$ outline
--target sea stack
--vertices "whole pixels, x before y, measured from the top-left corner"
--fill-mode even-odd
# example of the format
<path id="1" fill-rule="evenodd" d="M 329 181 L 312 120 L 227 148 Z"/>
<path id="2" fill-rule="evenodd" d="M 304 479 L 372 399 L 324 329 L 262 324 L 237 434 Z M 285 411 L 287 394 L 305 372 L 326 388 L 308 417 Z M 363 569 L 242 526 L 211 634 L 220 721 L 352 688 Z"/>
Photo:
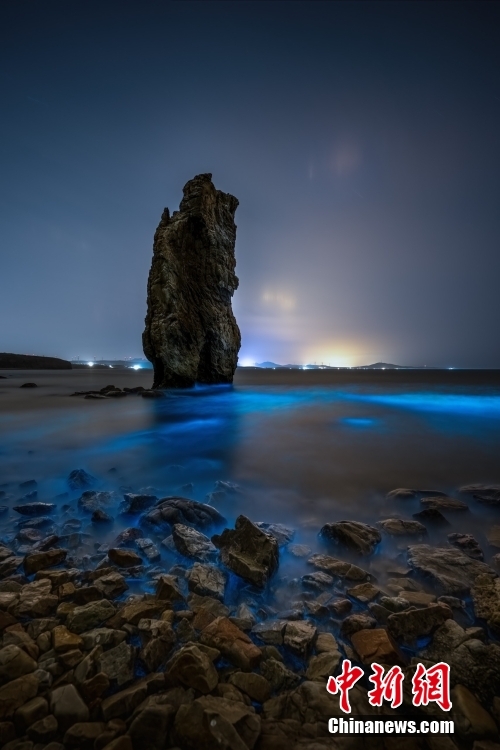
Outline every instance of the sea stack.
<path id="1" fill-rule="evenodd" d="M 240 332 L 232 311 L 231 299 L 238 286 L 238 279 L 235 273 L 235 252 L 236 227 L 234 217 L 238 202 L 237 198 L 214 188 L 210 173 L 198 175 L 185 184 L 179 210 L 170 215 L 169 209 L 165 208 L 154 238 L 152 266 L 149 275 L 147 293 L 147 312 L 143 337 L 144 353 L 154 366 L 154 388 L 186 388 L 198 383 L 231 383 L 235 372 L 241 340 Z"/>

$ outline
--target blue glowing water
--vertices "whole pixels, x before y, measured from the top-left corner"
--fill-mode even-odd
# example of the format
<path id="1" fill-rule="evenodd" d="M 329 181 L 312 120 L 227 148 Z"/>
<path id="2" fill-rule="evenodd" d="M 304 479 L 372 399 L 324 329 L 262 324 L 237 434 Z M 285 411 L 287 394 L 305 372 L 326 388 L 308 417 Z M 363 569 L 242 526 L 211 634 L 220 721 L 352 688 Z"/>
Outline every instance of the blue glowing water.
<path id="1" fill-rule="evenodd" d="M 204 502 L 218 480 L 228 480 L 240 486 L 241 492 L 220 494 L 210 499 L 231 521 L 242 511 L 254 519 L 283 522 L 316 532 L 323 522 L 349 517 L 372 522 L 395 511 L 384 500 L 386 492 L 398 486 L 423 487 L 454 493 L 460 485 L 473 482 L 500 483 L 500 390 L 493 388 L 423 388 L 369 385 L 361 387 L 220 386 L 168 393 L 165 399 L 148 400 L 137 397 L 103 402 L 84 402 L 62 396 L 54 385 L 54 393 L 29 395 L 31 408 L 6 409 L 6 394 L 0 394 L 0 483 L 16 483 L 35 477 L 39 483 L 39 499 L 49 499 L 66 490 L 65 480 L 70 470 L 81 466 L 99 479 L 99 487 L 119 492 L 153 486 L 160 496 L 176 492 Z M 494 511 L 476 505 L 466 521 L 469 528 Z M 405 513 L 419 510 L 418 505 L 405 507 Z"/>

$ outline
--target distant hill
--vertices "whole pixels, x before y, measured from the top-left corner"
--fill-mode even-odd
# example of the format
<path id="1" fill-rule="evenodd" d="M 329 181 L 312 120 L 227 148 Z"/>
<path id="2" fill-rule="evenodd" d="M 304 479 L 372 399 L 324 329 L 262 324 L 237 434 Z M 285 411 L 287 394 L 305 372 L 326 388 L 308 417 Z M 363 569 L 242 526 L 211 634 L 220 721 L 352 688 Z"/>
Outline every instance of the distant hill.
<path id="1" fill-rule="evenodd" d="M 410 369 L 424 369 L 423 367 L 418 367 L 390 364 L 392 363 L 379 362 L 368 365 L 355 366 L 350 368 L 348 367 L 338 367 L 325 365 L 309 364 L 305 365 L 291 364 L 281 365 L 270 361 L 266 361 L 261 363 L 255 363 L 255 367 L 259 368 L 286 369 L 338 369 Z M 439 369 L 430 367 L 425 369 Z"/>
<path id="2" fill-rule="evenodd" d="M 72 369 L 71 362 L 59 358 L 30 355 L 7 353 L 0 353 L 0 370 L 11 369 L 17 369 L 21 370 L 32 369 L 53 369 L 57 370 L 66 369 Z"/>

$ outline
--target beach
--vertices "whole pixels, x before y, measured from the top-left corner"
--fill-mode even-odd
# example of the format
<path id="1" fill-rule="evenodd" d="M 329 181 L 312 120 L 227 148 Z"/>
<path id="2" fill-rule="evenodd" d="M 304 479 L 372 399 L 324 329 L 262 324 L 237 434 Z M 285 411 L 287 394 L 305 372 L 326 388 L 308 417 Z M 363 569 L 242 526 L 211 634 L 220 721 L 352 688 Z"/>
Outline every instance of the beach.
<path id="1" fill-rule="evenodd" d="M 204 737 L 195 714 L 210 699 L 230 724 L 228 702 L 235 701 L 252 727 L 246 746 L 264 750 L 281 747 L 292 730 L 304 747 L 338 747 L 327 731 L 329 717 L 343 715 L 336 697 L 325 692 L 327 677 L 338 673 L 346 657 L 362 667 L 365 676 L 351 692 L 355 715 L 392 715 L 389 707 L 374 708 L 367 703 L 368 673 L 374 659 L 389 667 L 399 665 L 409 682 L 418 661 L 451 663 L 453 689 L 474 691 L 488 715 L 490 737 L 499 710 L 500 662 L 496 577 L 500 562 L 500 503 L 498 449 L 500 442 L 500 374 L 496 371 L 393 370 L 389 371 L 237 370 L 234 384 L 163 392 L 159 398 L 147 397 L 153 379 L 151 370 L 2 371 L 0 372 L 0 483 L 1 527 L 0 597 L 3 609 L 4 642 L 28 654 L 33 663 L 17 679 L 47 703 L 76 684 L 72 722 L 57 705 L 46 712 L 59 722 L 52 735 L 72 748 L 74 716 L 102 723 L 97 729 L 134 749 L 151 716 L 158 716 L 181 747 L 192 747 Z M 285 710 L 286 695 L 312 708 L 314 731 L 300 713 Z M 454 717 L 473 710 L 478 698 L 457 695 Z M 20 731 L 12 720 L 25 701 L 4 713 L 7 734 Z M 451 716 L 434 705 L 416 712 L 417 718 Z M 167 748 L 149 727 L 151 748 Z M 273 735 L 275 722 L 283 722 L 284 740 Z M 409 694 L 401 711 L 415 711 Z"/>

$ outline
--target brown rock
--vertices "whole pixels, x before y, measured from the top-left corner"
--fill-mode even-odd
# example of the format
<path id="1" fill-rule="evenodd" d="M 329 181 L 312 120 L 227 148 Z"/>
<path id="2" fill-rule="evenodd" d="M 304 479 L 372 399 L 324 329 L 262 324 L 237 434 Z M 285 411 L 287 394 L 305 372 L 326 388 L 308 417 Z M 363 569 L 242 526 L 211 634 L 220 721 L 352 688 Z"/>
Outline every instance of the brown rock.
<path id="1" fill-rule="evenodd" d="M 256 744 L 260 731 L 260 717 L 255 713 L 254 709 L 241 703 L 211 696 L 206 696 L 196 700 L 192 703 L 180 707 L 175 718 L 175 734 L 183 748 L 189 750 L 252 750 Z"/>
<path id="2" fill-rule="evenodd" d="M 238 672 L 233 672 L 229 678 L 229 682 L 251 698 L 251 700 L 261 703 L 265 702 L 270 697 L 271 687 L 269 681 L 262 676 L 254 673 Z"/>
<path id="3" fill-rule="evenodd" d="M 134 625 L 138 625 L 141 619 L 158 617 L 166 606 L 159 601 L 151 600 L 141 600 L 127 605 L 121 610 L 120 615 L 124 622 Z"/>
<path id="4" fill-rule="evenodd" d="M 134 747 L 143 747 L 149 750 L 162 750 L 166 747 L 165 738 L 167 737 L 176 712 L 175 707 L 167 703 L 165 704 L 147 705 L 138 714 L 131 723 L 129 730 L 130 736 Z"/>
<path id="5" fill-rule="evenodd" d="M 385 629 L 369 629 L 358 631 L 351 636 L 351 641 L 361 661 L 365 664 L 369 665 L 375 661 L 387 665 L 404 664 L 403 656 L 389 634 Z"/>
<path id="6" fill-rule="evenodd" d="M 3 685 L 0 689 L 0 719 L 8 718 L 12 717 L 17 709 L 36 696 L 38 691 L 39 683 L 37 678 L 31 674 L 27 674 Z"/>
<path id="7" fill-rule="evenodd" d="M 44 744 L 51 741 L 57 736 L 58 730 L 58 723 L 55 717 L 51 713 L 49 715 L 31 725 L 27 731 L 28 738 L 34 742 L 35 742 Z M 46 745 L 43 750 L 50 750 L 51 745 Z M 58 745 L 58 750 L 63 746 Z"/>
<path id="8" fill-rule="evenodd" d="M 284 637 L 284 644 L 297 653 L 302 655 L 306 655 L 312 647 L 316 634 L 316 628 L 311 621 L 302 620 L 288 622 L 286 626 Z"/>
<path id="9" fill-rule="evenodd" d="M 70 631 L 65 626 L 61 625 L 52 629 L 52 644 L 56 653 L 61 653 L 75 649 L 79 649 L 83 647 L 83 641 L 80 636 Z"/>
<path id="10" fill-rule="evenodd" d="M 101 708 L 102 714 L 105 721 L 109 721 L 115 718 L 129 717 L 138 705 L 147 697 L 148 691 L 148 685 L 146 680 L 140 680 L 140 681 L 102 701 Z"/>
<path id="11" fill-rule="evenodd" d="M 79 722 L 70 727 L 66 732 L 63 740 L 65 747 L 69 750 L 93 750 L 95 741 L 100 734 L 105 730 L 106 726 L 104 722 Z"/>
<path id="12" fill-rule="evenodd" d="M 220 551 L 222 562 L 235 573 L 244 579 L 259 587 L 264 587 L 269 579 L 277 569 L 279 564 L 279 548 L 276 539 L 259 528 L 244 516 L 240 515 L 236 520 L 234 530 L 225 528 L 221 535 L 214 535 L 211 540 Z"/>
<path id="13" fill-rule="evenodd" d="M 89 703 L 93 702 L 95 699 L 100 697 L 110 686 L 110 681 L 107 675 L 103 672 L 99 672 L 91 678 L 84 681 L 80 686 L 80 690 L 85 700 Z"/>
<path id="14" fill-rule="evenodd" d="M 57 720 L 59 728 L 64 731 L 77 722 L 86 722 L 89 718 L 89 710 L 74 685 L 69 684 L 55 688 L 50 694 L 50 705 L 51 711 Z"/>
<path id="15" fill-rule="evenodd" d="M 354 521 L 341 521 L 324 525 L 320 531 L 320 536 L 325 539 L 333 543 L 350 549 L 362 555 L 370 555 L 381 540 L 380 532 L 376 528 L 360 522 Z"/>
<path id="16" fill-rule="evenodd" d="M 128 549 L 112 548 L 108 552 L 108 556 L 111 561 L 118 566 L 124 568 L 129 568 L 142 564 L 142 558 L 133 551 Z"/>
<path id="17" fill-rule="evenodd" d="M 177 576 L 163 575 L 159 577 L 156 588 L 156 596 L 158 599 L 171 601 L 182 600 L 183 598 L 179 588 Z"/>
<path id="18" fill-rule="evenodd" d="M 66 558 L 67 554 L 67 550 L 59 549 L 53 549 L 45 552 L 41 552 L 28 555 L 24 558 L 23 565 L 25 573 L 28 576 L 33 574 L 40 570 L 61 564 Z"/>
<path id="19" fill-rule="evenodd" d="M 231 663 L 246 671 L 250 671 L 258 665 L 262 657 L 262 652 L 251 640 L 247 635 L 225 617 L 218 617 L 203 630 L 200 637 L 201 643 L 210 646 L 219 650 L 224 657 L 228 659 Z"/>
<path id="20" fill-rule="evenodd" d="M 231 298 L 238 285 L 235 269 L 234 247 L 236 235 L 234 216 L 238 203 L 236 198 L 215 189 L 210 174 L 200 174 L 186 184 L 179 210 L 171 217 L 169 211 L 165 209 L 155 235 L 152 265 L 148 282 L 148 307 L 143 338 L 144 352 L 155 368 L 154 388 L 191 387 L 195 382 L 214 383 L 232 383 L 241 341 L 240 333 L 231 308 Z"/>
<path id="21" fill-rule="evenodd" d="M 122 575 L 116 572 L 112 572 L 95 580 L 95 587 L 107 598 L 111 599 L 121 595 L 123 593 L 128 589 L 128 585 Z"/>
<path id="22" fill-rule="evenodd" d="M 472 592 L 474 607 L 476 617 L 486 620 L 492 631 L 498 636 L 500 635 L 500 578 L 493 579 L 488 575 L 479 575 L 476 580 Z"/>
<path id="23" fill-rule="evenodd" d="M 166 666 L 165 671 L 165 676 L 167 684 L 176 685 L 180 684 L 184 686 L 193 688 L 204 694 L 211 692 L 218 683 L 218 674 L 209 657 L 194 645 L 189 645 L 180 649 L 169 662 Z"/>
<path id="24" fill-rule="evenodd" d="M 435 631 L 444 621 L 453 617 L 452 610 L 445 604 L 437 603 L 439 604 L 432 604 L 423 609 L 410 609 L 392 614 L 387 618 L 387 626 L 388 630 L 393 637 L 400 642 L 411 644 L 415 643 L 419 637 L 426 636 Z"/>
<path id="25" fill-rule="evenodd" d="M 19 734 L 23 736 L 27 729 L 27 728 L 37 721 L 44 718 L 48 713 L 48 703 L 46 699 L 40 696 L 38 696 L 27 702 L 16 711 L 14 717 L 14 721 Z"/>
<path id="26" fill-rule="evenodd" d="M 475 696 L 462 684 L 458 684 L 452 690 L 451 698 L 452 702 L 452 712 L 451 716 L 455 723 L 456 730 L 461 737 L 467 740 L 498 739 L 499 735 L 497 726 L 490 714 L 483 708 Z"/>
<path id="27" fill-rule="evenodd" d="M 32 673 L 37 667 L 37 663 L 24 651 L 14 645 L 8 645 L 0 650 L 0 685 L 3 685 L 24 675 Z"/>

